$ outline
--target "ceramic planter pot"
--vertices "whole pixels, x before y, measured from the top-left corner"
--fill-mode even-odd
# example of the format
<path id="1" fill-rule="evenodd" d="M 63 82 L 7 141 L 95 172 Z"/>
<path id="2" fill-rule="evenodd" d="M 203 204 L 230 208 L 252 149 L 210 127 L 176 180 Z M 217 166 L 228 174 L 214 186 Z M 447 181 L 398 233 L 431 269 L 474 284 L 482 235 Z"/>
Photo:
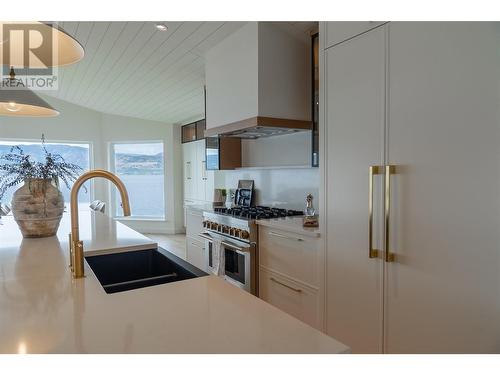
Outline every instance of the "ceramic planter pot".
<path id="1" fill-rule="evenodd" d="M 24 238 L 38 238 L 54 236 L 57 232 L 64 209 L 64 199 L 62 194 L 57 187 L 52 184 L 52 180 L 48 179 L 27 179 L 22 187 L 14 193 L 12 201 L 12 213 L 21 231 Z"/>

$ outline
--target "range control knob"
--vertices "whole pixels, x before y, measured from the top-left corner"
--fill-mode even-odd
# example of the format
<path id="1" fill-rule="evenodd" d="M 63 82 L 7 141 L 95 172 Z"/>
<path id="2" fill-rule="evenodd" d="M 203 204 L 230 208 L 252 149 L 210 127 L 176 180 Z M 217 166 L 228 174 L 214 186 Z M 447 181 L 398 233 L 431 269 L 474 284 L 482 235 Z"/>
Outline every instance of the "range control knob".
<path id="1" fill-rule="evenodd" d="M 244 239 L 248 239 L 250 234 L 249 233 L 248 231 L 244 230 L 242 230 L 240 236 L 240 237 Z"/>
<path id="2" fill-rule="evenodd" d="M 204 220 L 203 223 L 203 227 L 208 228 L 210 224 L 211 223 L 207 220 Z"/>

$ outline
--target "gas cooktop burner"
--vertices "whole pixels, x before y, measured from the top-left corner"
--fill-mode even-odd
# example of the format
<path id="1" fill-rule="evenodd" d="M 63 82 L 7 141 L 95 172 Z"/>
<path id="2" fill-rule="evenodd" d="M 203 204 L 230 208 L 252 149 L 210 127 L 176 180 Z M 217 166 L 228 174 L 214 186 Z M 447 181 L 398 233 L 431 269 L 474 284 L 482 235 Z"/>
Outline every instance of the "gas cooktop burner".
<path id="1" fill-rule="evenodd" d="M 290 210 L 279 208 L 270 207 L 262 206 L 257 206 L 255 207 L 236 207 L 232 208 L 218 207 L 214 208 L 215 213 L 226 215 L 228 215 L 239 218 L 252 219 L 266 219 L 283 217 L 292 216 L 299 216 L 303 215 L 303 211 L 294 210 Z"/>

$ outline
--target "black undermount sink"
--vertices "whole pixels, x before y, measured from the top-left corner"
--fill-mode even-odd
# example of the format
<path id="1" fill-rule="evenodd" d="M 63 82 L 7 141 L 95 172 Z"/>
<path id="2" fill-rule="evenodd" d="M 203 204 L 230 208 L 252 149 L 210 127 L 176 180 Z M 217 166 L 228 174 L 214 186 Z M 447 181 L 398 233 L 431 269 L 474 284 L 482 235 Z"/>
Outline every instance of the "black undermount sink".
<path id="1" fill-rule="evenodd" d="M 153 249 L 99 255 L 84 257 L 104 289 L 108 294 L 146 287 L 156 285 L 190 279 L 207 275 L 207 274 L 176 256 L 161 248 Z"/>

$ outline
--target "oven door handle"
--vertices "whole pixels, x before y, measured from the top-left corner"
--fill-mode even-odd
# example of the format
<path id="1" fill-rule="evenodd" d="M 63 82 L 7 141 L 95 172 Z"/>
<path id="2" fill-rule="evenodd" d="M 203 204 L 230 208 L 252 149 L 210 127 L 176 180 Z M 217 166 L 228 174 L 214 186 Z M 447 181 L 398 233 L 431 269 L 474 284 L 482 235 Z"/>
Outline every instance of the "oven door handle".
<path id="1" fill-rule="evenodd" d="M 225 248 L 229 248 L 233 250 L 237 253 L 241 255 L 246 255 L 246 254 L 250 253 L 250 248 L 239 247 L 237 246 L 224 241 L 221 241 L 221 243 Z"/>
<path id="2" fill-rule="evenodd" d="M 219 243 L 225 247 L 231 248 L 242 255 L 246 255 L 244 254 L 251 252 L 250 248 L 255 244 L 251 243 L 248 247 L 244 246 L 244 247 L 233 244 L 226 241 L 222 241 Z M 203 232 L 205 233 L 199 233 L 198 236 L 207 240 L 212 241 L 212 242 L 216 240 L 216 238 L 212 237 L 209 233 Z"/>
<path id="3" fill-rule="evenodd" d="M 198 235 L 198 236 L 207 240 L 212 241 L 215 239 L 212 237 L 207 233 L 201 233 L 199 234 Z"/>

